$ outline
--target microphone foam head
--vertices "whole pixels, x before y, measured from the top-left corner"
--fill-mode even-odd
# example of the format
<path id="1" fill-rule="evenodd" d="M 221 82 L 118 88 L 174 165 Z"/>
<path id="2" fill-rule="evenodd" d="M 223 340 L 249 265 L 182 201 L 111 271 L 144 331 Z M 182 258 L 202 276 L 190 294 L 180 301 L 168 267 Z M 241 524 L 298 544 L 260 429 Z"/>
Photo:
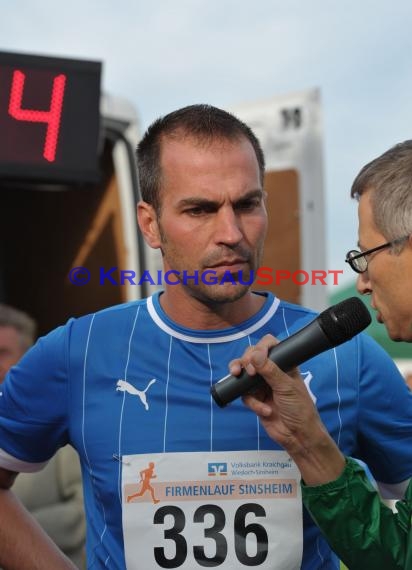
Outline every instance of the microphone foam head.
<path id="1" fill-rule="evenodd" d="M 321 313 L 318 318 L 321 326 L 325 334 L 334 346 L 338 345 L 349 340 L 354 336 L 366 328 L 371 322 L 371 317 L 369 312 L 364 303 L 357 297 L 351 297 L 329 308 Z"/>

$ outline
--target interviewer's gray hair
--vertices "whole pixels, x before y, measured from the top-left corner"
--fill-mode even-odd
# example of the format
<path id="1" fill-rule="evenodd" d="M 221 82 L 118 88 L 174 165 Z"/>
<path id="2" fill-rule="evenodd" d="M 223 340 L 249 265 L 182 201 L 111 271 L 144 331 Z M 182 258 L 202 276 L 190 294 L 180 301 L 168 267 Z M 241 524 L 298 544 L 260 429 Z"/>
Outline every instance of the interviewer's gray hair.
<path id="1" fill-rule="evenodd" d="M 385 237 L 389 241 L 412 234 L 412 140 L 408 140 L 394 146 L 364 166 L 354 180 L 351 190 L 351 196 L 357 199 L 368 190 L 372 190 L 371 197 L 372 212 L 376 227 Z M 402 249 L 402 245 L 397 245 L 397 249 Z"/>

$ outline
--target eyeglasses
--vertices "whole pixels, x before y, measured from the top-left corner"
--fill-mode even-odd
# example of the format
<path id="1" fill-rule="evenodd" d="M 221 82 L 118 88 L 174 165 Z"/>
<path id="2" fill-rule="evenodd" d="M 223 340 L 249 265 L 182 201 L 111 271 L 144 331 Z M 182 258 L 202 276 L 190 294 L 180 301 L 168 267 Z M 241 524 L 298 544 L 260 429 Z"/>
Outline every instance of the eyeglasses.
<path id="1" fill-rule="evenodd" d="M 347 253 L 345 260 L 355 272 L 360 273 L 364 273 L 368 267 L 368 263 L 367 256 L 371 254 L 384 249 L 403 242 L 404 241 L 409 238 L 409 235 L 391 241 L 371 249 L 361 252 L 357 250 L 352 250 Z"/>

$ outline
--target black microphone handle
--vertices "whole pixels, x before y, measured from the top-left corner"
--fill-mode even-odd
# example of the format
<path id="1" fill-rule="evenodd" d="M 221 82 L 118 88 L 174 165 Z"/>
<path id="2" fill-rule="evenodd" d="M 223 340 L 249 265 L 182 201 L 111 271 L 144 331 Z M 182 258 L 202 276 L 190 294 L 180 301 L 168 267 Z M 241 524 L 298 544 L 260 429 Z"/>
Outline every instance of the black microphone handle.
<path id="1" fill-rule="evenodd" d="M 301 330 L 282 341 L 269 351 L 268 357 L 279 366 L 280 369 L 286 372 L 296 366 L 328 349 L 334 346 L 324 332 L 317 318 L 315 319 Z M 258 374 L 250 376 L 244 368 L 239 376 L 228 375 L 220 380 L 212 387 L 211 392 L 216 403 L 222 408 L 237 398 L 251 391 L 264 384 L 264 379 Z"/>

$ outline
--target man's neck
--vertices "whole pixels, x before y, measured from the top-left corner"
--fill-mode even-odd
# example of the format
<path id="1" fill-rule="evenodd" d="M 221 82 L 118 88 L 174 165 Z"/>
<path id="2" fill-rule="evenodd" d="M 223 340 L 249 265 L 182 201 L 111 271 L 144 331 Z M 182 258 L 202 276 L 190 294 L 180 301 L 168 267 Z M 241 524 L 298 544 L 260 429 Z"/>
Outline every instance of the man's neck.
<path id="1" fill-rule="evenodd" d="M 209 301 L 200 300 L 185 291 L 181 287 L 176 287 L 172 292 L 166 289 L 159 299 L 162 307 L 168 317 L 178 324 L 185 327 L 198 330 L 217 330 L 235 326 L 254 316 L 261 308 L 265 304 L 266 297 L 262 295 L 258 295 L 249 291 L 242 297 L 234 301 L 214 303 Z"/>

